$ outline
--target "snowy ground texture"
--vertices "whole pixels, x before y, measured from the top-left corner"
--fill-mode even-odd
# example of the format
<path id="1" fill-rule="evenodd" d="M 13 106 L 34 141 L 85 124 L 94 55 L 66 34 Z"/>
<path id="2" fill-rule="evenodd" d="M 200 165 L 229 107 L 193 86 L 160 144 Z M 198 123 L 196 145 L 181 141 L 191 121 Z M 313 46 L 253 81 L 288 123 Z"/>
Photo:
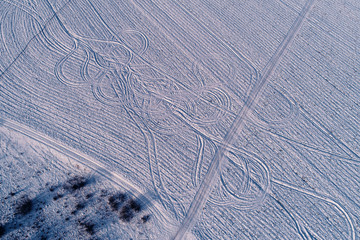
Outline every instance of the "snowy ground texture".
<path id="1" fill-rule="evenodd" d="M 0 0 L 0 239 L 278 239 L 360 239 L 360 0 L 210 0 L 70 0 Z"/>

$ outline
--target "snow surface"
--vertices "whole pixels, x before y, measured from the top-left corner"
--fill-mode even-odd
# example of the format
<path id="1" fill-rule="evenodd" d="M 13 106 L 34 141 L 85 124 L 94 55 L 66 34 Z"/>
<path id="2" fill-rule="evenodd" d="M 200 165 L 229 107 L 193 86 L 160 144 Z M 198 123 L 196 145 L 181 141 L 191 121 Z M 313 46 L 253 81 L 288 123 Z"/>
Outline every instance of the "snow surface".
<path id="1" fill-rule="evenodd" d="M 212 1 L 198 0 L 98 0 L 56 1 L 0 0 L 0 238 L 5 239 L 292 239 L 360 239 L 360 120 L 360 2 L 356 0 L 335 1 L 321 0 L 236 0 Z"/>

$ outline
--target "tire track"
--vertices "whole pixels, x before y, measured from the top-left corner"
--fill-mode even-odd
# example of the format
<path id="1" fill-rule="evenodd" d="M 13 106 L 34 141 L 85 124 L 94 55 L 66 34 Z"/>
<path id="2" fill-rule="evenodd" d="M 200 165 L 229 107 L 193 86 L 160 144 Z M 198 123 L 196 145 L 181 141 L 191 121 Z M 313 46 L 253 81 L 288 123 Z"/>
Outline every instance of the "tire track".
<path id="1" fill-rule="evenodd" d="M 249 69 L 255 73 L 257 80 L 258 74 L 258 72 L 253 65 L 250 60 L 240 53 L 228 43 L 219 37 L 213 32 L 203 24 L 202 24 L 200 20 L 196 18 L 193 14 L 186 10 L 186 8 L 181 4 L 175 1 L 172 1 L 172 3 L 178 7 L 186 14 L 192 19 L 212 37 L 216 39 L 222 46 L 228 50 L 233 53 L 240 62 L 245 62 Z"/>
<path id="2" fill-rule="evenodd" d="M 104 43 L 113 44 L 117 44 L 121 46 L 126 48 L 131 54 L 139 58 L 156 71 L 160 74 L 168 77 L 172 81 L 177 83 L 186 91 L 191 95 L 195 97 L 199 97 L 199 95 L 192 90 L 188 87 L 181 83 L 181 81 L 177 80 L 163 72 L 159 69 L 147 62 L 138 54 L 132 51 L 126 46 L 116 41 L 104 40 L 93 39 L 77 35 L 77 34 L 73 33 L 69 30 L 67 30 L 63 24 L 61 24 L 62 28 L 66 31 L 69 36 L 75 39 L 75 48 L 71 49 L 69 53 L 60 61 L 56 68 L 56 76 L 59 77 L 59 81 L 69 85 L 70 83 L 69 81 L 65 81 L 62 73 L 61 68 L 65 61 L 75 52 L 78 46 L 80 39 L 82 43 L 85 41 L 90 41 Z M 213 103 L 206 99 L 202 96 L 200 96 L 202 100 L 214 108 L 220 111 L 230 111 L 227 109 L 220 108 L 217 104 Z M 103 97 L 98 88 L 94 88 L 93 90 L 95 98 L 102 102 L 100 99 Z M 78 82 L 76 83 L 71 83 L 77 85 L 83 84 L 83 82 Z M 158 99 L 162 100 L 167 96 L 162 96 Z M 119 41 L 121 40 L 109 29 Z M 91 48 L 86 43 L 85 44 L 86 48 Z M 153 92 L 151 93 L 154 94 L 160 95 L 160 94 Z M 111 101 L 107 101 L 107 103 L 111 103 Z M 131 70 L 130 76 L 133 72 Z M 119 101 L 115 100 L 114 103 Z M 129 61 L 132 59 L 132 55 L 131 58 Z M 61 21 L 58 19 L 57 17 L 58 21 Z M 99 65 L 102 67 L 104 66 Z"/>
<path id="3" fill-rule="evenodd" d="M 6 28 L 7 22 L 8 20 L 10 23 L 9 29 L 13 26 L 15 21 L 17 24 L 16 28 L 20 28 L 19 26 L 23 27 L 24 28 L 24 32 L 29 32 L 29 29 L 25 27 L 23 22 L 20 24 L 20 22 L 15 20 L 15 16 L 11 16 L 13 15 L 11 13 L 16 13 L 16 10 L 19 10 L 24 13 L 28 15 L 38 24 L 39 28 L 40 29 L 32 29 L 35 33 L 33 37 L 39 34 L 39 33 L 46 23 L 40 18 L 42 17 L 32 10 L 26 7 L 19 3 L 7 1 L 8 0 L 4 0 L 3 3 L 6 3 L 10 5 L 16 9 L 15 11 L 11 12 L 9 11 L 11 10 L 6 11 L 6 13 L 1 16 L 0 23 L 1 35 L 2 41 L 1 41 L 5 50 L 12 55 L 11 52 L 8 47 L 5 38 L 6 34 L 4 29 Z M 0 8 L 5 10 L 5 7 L 1 6 L 4 4 L 1 4 Z M 20 44 L 18 41 L 12 43 L 15 45 L 18 44 L 16 43 Z M 21 17 L 18 13 L 17 17 Z M 32 39 L 31 37 L 29 41 L 33 40 Z M 14 35 L 14 33 L 11 34 Z M 26 36 L 26 34 L 23 35 Z"/>
<path id="4" fill-rule="evenodd" d="M 154 135 L 153 135 L 152 131 L 147 128 L 146 124 L 144 124 L 142 118 L 132 111 L 131 110 L 127 110 L 142 133 L 146 142 L 148 151 L 149 169 L 152 180 L 153 186 L 157 195 L 160 197 L 160 201 L 165 209 L 169 210 L 175 214 L 175 218 L 177 218 L 177 214 L 175 208 L 169 195 L 164 186 L 163 181 L 159 167 L 158 158 L 157 147 Z M 140 119 L 138 121 L 135 117 Z M 142 126 L 140 126 L 140 122 Z"/>
<path id="5" fill-rule="evenodd" d="M 194 170 L 192 177 L 192 183 L 194 187 L 196 187 L 200 181 L 200 177 L 202 166 L 203 159 L 204 155 L 204 151 L 205 145 L 204 138 L 200 135 L 201 136 L 197 136 L 197 141 L 198 143 L 197 150 L 198 148 L 196 161 L 195 165 Z"/>
<path id="6" fill-rule="evenodd" d="M 149 46 L 149 40 L 147 36 L 141 32 L 134 30 L 126 30 L 123 32 L 129 35 L 133 34 L 134 35 L 138 35 L 140 36 L 140 40 L 142 43 L 140 49 L 141 50 L 137 52 L 138 55 L 140 55 L 144 54 L 147 50 Z M 136 53 L 136 51 L 133 50 L 133 48 L 129 47 L 131 49 Z M 132 45 L 128 42 L 127 43 L 128 45 Z M 126 43 L 126 40 L 125 41 Z"/>
<path id="7" fill-rule="evenodd" d="M 75 48 L 67 55 L 65 57 L 62 61 L 60 61 L 60 67 L 63 62 L 67 60 L 67 58 L 71 56 L 77 48 L 77 47 L 76 43 L 79 41 L 75 41 Z M 115 176 L 113 176 L 107 172 L 102 168 L 97 165 L 92 169 L 97 169 L 98 172 L 104 172 L 108 174 L 108 178 L 111 178 L 109 177 L 110 175 L 112 179 Z M 87 51 L 87 58 L 83 66 L 82 70 L 83 73 L 85 68 L 89 61 L 89 54 Z M 54 147 L 58 150 L 64 150 L 65 148 L 65 147 L 63 148 L 58 146 Z M 69 33 L 61 23 L 60 21 L 60 24 L 65 32 L 69 34 Z M 56 12 L 52 9 L 54 14 L 54 15 L 58 20 L 59 21 L 58 17 L 56 16 Z M 27 135 L 34 138 L 34 134 L 30 135 L 29 134 Z M 69 155 L 67 152 L 63 151 L 63 152 L 65 155 Z M 43 141 L 45 144 L 49 146 L 50 145 L 45 143 L 48 141 Z M 115 44 L 119 44 L 118 42 L 114 42 Z M 85 160 L 81 158 L 80 158 L 80 160 Z M 52 8 L 51 6 L 50 4 L 48 5 Z M 74 37 L 70 35 L 68 35 L 71 37 Z M 164 222 L 169 222 L 168 220 Z M 58 69 L 59 67 L 59 66 L 57 67 Z M 88 40 L 87 38 L 86 40 Z M 164 210 L 163 212 L 165 212 Z"/>
<path id="8" fill-rule="evenodd" d="M 250 117 L 250 119 L 246 119 L 246 121 L 255 121 L 255 123 L 260 129 L 269 134 L 285 141 L 289 143 L 297 145 L 326 156 L 333 156 L 341 159 L 339 160 L 351 164 L 360 165 L 360 157 L 350 149 L 346 146 L 347 149 L 352 152 L 354 156 L 353 158 L 338 154 L 334 152 L 330 152 L 324 149 L 295 140 L 272 131 L 266 128 L 262 122 L 254 117 Z M 151 95 L 159 100 L 161 100 L 171 105 L 174 109 L 173 113 L 180 119 L 196 132 L 200 135 L 208 139 L 217 143 L 217 144 L 221 144 L 221 140 L 202 129 L 194 123 L 185 111 L 183 111 L 183 107 L 168 97 L 160 93 L 152 92 L 151 91 Z M 309 115 L 310 114 L 306 114 L 301 106 L 296 104 L 292 107 L 290 112 L 291 116 L 286 117 L 284 125 L 288 125 L 290 120 L 298 116 L 298 111 L 307 116 L 305 116 L 310 122 Z M 325 134 L 341 149 L 343 148 L 339 146 L 344 144 L 333 136 L 330 138 L 329 132 L 322 128 L 318 129 L 318 130 Z M 217 107 L 217 109 L 232 116 L 236 116 L 236 113 L 230 110 Z M 319 122 L 313 119 L 312 118 L 311 123 L 317 128 L 319 128 Z M 229 147 L 229 145 L 222 145 Z"/>
<path id="9" fill-rule="evenodd" d="M 63 24 L 57 14 L 55 16 L 61 27 L 66 33 L 69 36 L 85 44 L 86 47 L 91 48 L 89 45 L 84 42 L 91 41 L 103 43 L 113 44 L 117 44 L 125 48 L 129 51 L 131 55 L 131 59 L 136 56 L 138 58 L 148 66 L 149 66 L 161 75 L 162 75 L 168 78 L 172 81 L 178 84 L 186 91 L 191 95 L 195 97 L 199 97 L 197 93 L 193 91 L 187 86 L 180 81 L 167 74 L 160 69 L 153 65 L 142 57 L 141 54 L 137 53 L 133 51 L 127 46 L 123 42 L 121 38 L 114 32 L 104 20 L 96 9 L 94 5 L 89 1 L 88 1 L 96 15 L 100 19 L 104 26 L 116 39 L 116 41 L 106 40 L 102 40 L 94 39 L 82 36 L 72 32 Z M 250 70 L 254 72 L 254 76 L 259 76 L 252 66 L 250 62 L 230 47 L 231 46 L 226 45 L 224 46 L 228 49 L 232 49 L 231 51 L 241 62 L 245 62 Z M 217 109 L 221 111 L 228 111 L 220 108 L 220 107 L 204 98 L 202 95 L 200 98 L 208 104 Z M 227 43 L 221 42 L 223 45 Z M 55 13 L 54 9 L 51 10 L 56 14 Z M 146 43 L 149 40 L 145 40 Z M 70 49 L 71 52 L 74 49 Z M 52 8 L 50 4 L 48 5 Z M 99 94 L 96 95 L 99 97 Z M 142 11 L 144 15 L 144 12 Z M 147 48 L 147 46 L 144 47 Z"/>
<path id="10" fill-rule="evenodd" d="M 149 0 L 149 3 L 141 2 L 141 3 L 137 0 L 131 0 L 131 2 L 143 15 L 148 16 L 148 18 L 151 22 L 153 24 L 161 29 L 165 29 L 165 31 L 162 30 L 163 34 L 169 38 L 174 44 L 179 49 L 185 49 L 186 52 L 183 54 L 195 63 L 199 61 L 198 60 L 191 49 L 188 48 L 187 44 L 184 43 L 176 37 L 174 35 L 172 30 L 171 31 L 162 24 L 160 22 L 157 18 L 158 15 L 164 15 L 164 21 L 168 22 L 172 27 L 172 29 L 177 29 L 182 35 L 186 35 L 186 31 L 177 24 L 174 20 L 152 1 Z M 212 32 L 209 29 L 205 28 L 204 29 L 210 36 L 214 38 L 226 49 L 241 63 L 245 64 L 247 69 L 251 72 L 250 82 L 252 82 L 255 75 L 255 79 L 259 78 L 258 77 L 258 73 L 251 62 L 225 42 L 218 37 Z M 180 85 L 194 97 L 198 97 L 197 93 L 194 93 L 189 87 L 185 85 L 180 81 L 168 75 L 159 69 L 142 59 L 145 62 L 151 66 L 157 71 Z M 182 11 L 192 19 L 194 19 L 192 15 L 176 2 L 171 2 L 176 6 L 182 9 Z M 199 97 L 208 103 L 210 105 L 214 107 L 218 107 L 216 105 L 208 101 L 201 96 Z M 226 89 L 231 90 L 228 92 L 232 93 L 231 88 L 224 86 Z M 250 86 L 245 90 L 249 93 Z M 153 14 L 155 11 L 159 12 L 157 15 Z M 196 41 L 194 39 L 186 41 Z M 152 7 L 152 11 L 148 10 Z M 235 99 L 237 97 L 231 96 Z M 198 23 L 198 20 L 194 20 Z"/>
<path id="11" fill-rule="evenodd" d="M 274 194 L 270 194 L 270 197 L 285 211 L 284 214 L 289 215 L 286 217 L 290 217 L 290 218 L 294 223 L 295 224 L 297 233 L 301 236 L 303 240 L 314 240 L 313 236 L 317 237 L 314 239 L 319 240 L 323 240 L 323 238 L 322 238 L 308 228 L 303 225 L 298 219 L 302 219 L 303 220 L 299 215 L 295 213 L 290 211 Z"/>
<path id="12" fill-rule="evenodd" d="M 21 105 L 23 102 L 11 97 L 11 92 L 9 87 L 4 88 L 5 91 L 0 91 L 2 95 L 5 95 L 9 97 L 8 99 L 12 99 L 12 105 Z M 64 105 L 55 101 L 51 98 L 42 97 L 42 94 L 38 94 L 37 97 L 39 97 L 42 101 L 46 101 L 50 103 L 57 108 L 65 107 Z M 68 115 L 65 117 L 61 115 L 56 114 L 55 116 L 60 119 L 62 119 L 62 123 L 66 126 L 71 126 L 71 121 L 77 120 Z M 40 88 L 24 88 L 23 86 L 19 86 L 20 89 L 27 91 L 27 94 L 39 93 L 39 91 L 47 91 Z M 47 112 L 47 108 L 39 107 L 35 108 L 33 106 L 30 110 L 40 116 Z M 99 135 L 97 131 L 92 130 L 88 130 L 86 133 L 89 139 L 98 139 Z M 107 146 L 111 149 L 115 151 L 115 150 L 122 146 L 131 145 L 132 143 L 130 139 L 125 140 L 121 140 L 124 142 L 118 146 Z M 68 136 L 71 140 L 75 141 L 77 134 L 70 134 L 73 132 L 78 132 L 78 129 L 75 127 L 71 127 L 68 132 Z M 96 121 L 97 124 L 103 128 L 109 129 L 109 131 L 116 132 L 116 127 L 114 126 L 112 127 L 108 125 L 104 125 L 101 121 Z M 136 153 L 123 147 L 123 150 L 128 151 L 131 155 L 127 155 L 130 157 L 135 156 Z M 70 111 L 70 109 L 66 107 L 66 111 Z M 56 127 L 62 126 L 63 127 L 65 126 L 60 124 Z M 16 115 L 11 117 L 16 118 Z M 99 151 L 94 151 L 97 152 L 99 155 Z M 80 111 L 79 114 L 83 114 Z M 101 156 L 105 156 L 102 153 Z"/>
<path id="13" fill-rule="evenodd" d="M 70 2 L 70 0 L 68 0 L 56 13 L 54 10 L 54 13 L 49 20 L 47 20 L 45 24 L 42 26 L 40 31 L 31 38 L 25 46 L 20 52 L 14 59 L 0 74 L 0 78 L 9 70 L 26 50 L 29 46 L 31 42 L 44 32 L 48 24 L 50 24 L 53 19 L 56 18 L 57 18 L 57 13 L 61 12 Z"/>
<path id="14" fill-rule="evenodd" d="M 300 108 L 304 115 L 307 120 L 322 133 L 326 135 L 329 139 L 330 138 L 333 143 L 345 152 L 344 148 L 352 154 L 354 158 L 360 159 L 360 156 L 355 152 L 348 146 L 342 141 L 335 137 L 333 133 L 329 130 L 318 120 L 314 119 L 314 117 L 310 115 L 310 113 L 306 111 L 303 107 L 300 106 Z"/>
<path id="15" fill-rule="evenodd" d="M 148 202 L 152 202 L 152 209 L 161 222 L 168 224 L 168 231 L 172 228 L 174 224 L 172 220 L 168 216 L 164 215 L 165 212 L 161 206 L 152 200 L 151 196 L 146 192 L 130 182 L 125 178 L 118 174 L 107 169 L 105 165 L 104 165 L 92 158 L 78 151 L 56 141 L 47 136 L 34 131 L 26 126 L 18 123 L 14 121 L 6 119 L 0 119 L 1 126 L 3 126 L 20 133 L 30 138 L 43 144 L 48 147 L 57 151 L 87 167 L 95 171 L 102 176 L 106 178 L 115 184 L 126 189 L 129 189 L 135 196 L 139 196 L 148 200 Z"/>
<path id="16" fill-rule="evenodd" d="M 298 192 L 321 200 L 324 201 L 333 206 L 344 216 L 349 227 L 350 237 L 351 240 L 355 240 L 356 238 L 355 228 L 353 223 L 349 215 L 343 207 L 338 203 L 330 198 L 326 196 L 323 196 L 311 191 L 299 188 L 288 183 L 273 178 L 271 181 L 273 183 L 281 186 L 287 188 L 291 189 Z"/>
<path id="17" fill-rule="evenodd" d="M 256 107 L 249 115 L 249 121 L 254 124 L 260 127 L 261 128 L 269 127 L 274 128 L 282 128 L 294 123 L 296 120 L 299 114 L 299 107 L 297 102 L 292 97 L 287 95 L 280 90 L 277 90 L 275 87 L 271 86 L 271 89 L 273 89 L 272 95 L 274 96 L 277 95 L 283 99 L 289 107 L 289 109 L 287 115 L 278 120 L 273 120 L 266 117 L 262 117 L 260 113 L 256 112 Z M 276 104 L 271 97 L 269 98 L 272 103 L 272 104 Z"/>
<path id="18" fill-rule="evenodd" d="M 40 15 L 35 11 L 17 1 L 11 0 L 12 1 L 7 0 L 3 0 L 3 2 L 7 3 L 25 12 L 33 18 L 41 25 L 40 22 L 44 23 L 44 21 Z"/>
<path id="19" fill-rule="evenodd" d="M 241 130 L 244 125 L 244 121 L 249 111 L 253 108 L 262 92 L 265 85 L 268 81 L 269 77 L 278 65 L 281 58 L 284 54 L 285 51 L 293 40 L 307 16 L 313 5 L 315 0 L 308 0 L 296 20 L 292 25 L 285 38 L 282 42 L 269 62 L 265 67 L 263 74 L 260 78 L 258 83 L 250 93 L 244 106 L 237 116 L 223 141 L 223 145 L 230 145 L 235 139 L 237 133 Z M 223 166 L 226 162 L 224 156 L 226 149 L 221 145 L 217 150 L 213 158 L 209 169 L 202 183 L 191 204 L 187 214 L 184 219 L 180 227 L 174 237 L 175 240 L 179 240 L 184 239 L 185 234 L 190 230 L 191 230 L 197 219 L 200 213 L 207 201 L 215 182 L 218 178 L 221 170 Z"/>
<path id="20" fill-rule="evenodd" d="M 54 69 L 55 75 L 58 81 L 66 85 L 75 86 L 82 85 L 86 82 L 73 82 L 66 78 L 63 72 L 63 66 L 68 59 L 73 55 L 78 48 L 79 44 L 78 45 L 78 41 L 74 41 L 74 46 L 72 50 L 67 54 L 66 54 L 64 58 L 59 61 L 55 66 L 55 71 Z"/>
<path id="21" fill-rule="evenodd" d="M 171 200 L 166 192 L 162 187 L 162 181 L 159 169 L 157 169 L 156 145 L 154 137 L 151 131 L 147 127 L 144 123 L 145 120 L 135 112 L 131 111 L 131 109 L 126 109 L 129 115 L 143 134 L 146 141 L 148 145 L 148 154 L 150 165 L 150 172 L 153 179 L 155 190 L 161 198 L 161 201 L 166 210 L 170 208 L 176 215 L 176 213 L 174 210 L 173 204 Z M 102 40 L 98 40 L 80 36 L 76 34 L 70 32 L 60 20 L 56 14 L 55 16 L 57 20 L 65 32 L 72 38 L 76 39 L 77 41 L 81 40 L 82 42 L 87 41 L 92 41 L 96 42 L 112 44 L 116 44 L 121 46 L 127 49 L 130 54 L 130 57 L 127 63 L 131 61 L 133 54 L 142 59 L 138 54 L 134 52 L 122 43 L 121 39 L 111 29 L 106 23 L 99 13 L 90 1 L 88 1 L 96 15 L 100 19 L 104 26 L 118 41 Z M 94 94 L 95 98 L 99 100 L 97 97 L 106 99 L 106 96 L 103 96 L 101 92 L 97 86 L 92 86 L 92 91 L 99 94 Z M 115 88 L 114 91 L 117 95 L 116 99 L 118 99 L 121 103 L 121 99 Z M 55 12 L 50 4 L 48 5 L 52 10 L 55 14 Z M 88 48 L 92 48 L 86 44 L 85 44 Z M 146 45 L 144 49 L 148 47 Z M 142 127 L 145 125 L 145 128 Z"/>
<path id="22" fill-rule="evenodd" d="M 231 167 L 220 173 L 220 182 L 230 198 L 231 199 L 224 199 L 224 193 L 213 194 L 213 198 L 209 197 L 209 202 L 210 202 L 218 206 L 223 206 L 230 207 L 241 210 L 249 210 L 261 206 L 270 191 L 270 171 L 267 165 L 264 164 L 259 157 L 241 150 L 236 150 L 236 151 L 228 149 L 226 154 L 232 167 L 240 167 L 241 164 L 243 169 L 237 168 L 237 172 L 241 172 L 243 176 L 242 183 L 240 187 L 242 189 L 235 189 L 231 187 L 231 182 L 235 180 L 227 181 L 226 176 Z M 256 193 L 250 192 L 251 184 L 257 189 Z M 239 162 L 239 159 L 236 160 L 234 158 L 239 158 L 239 155 L 242 159 L 243 163 Z M 260 176 L 252 176 L 254 172 Z M 219 200 L 215 198 L 221 196 Z M 228 168 L 231 165 L 227 165 Z"/>
<path id="23" fill-rule="evenodd" d="M 291 145 L 293 144 L 310 150 L 311 151 L 316 152 L 319 154 L 326 156 L 335 157 L 340 159 L 340 161 L 345 162 L 349 164 L 360 165 L 360 158 L 356 157 L 358 160 L 344 156 L 334 152 L 330 152 L 324 149 L 319 148 L 315 146 L 304 143 L 301 142 L 282 135 L 274 132 L 268 129 L 262 128 L 261 126 L 261 130 L 277 138 L 281 139 L 286 142 L 287 142 Z"/>
<path id="24" fill-rule="evenodd" d="M 292 146 L 293 150 L 295 150 L 298 156 L 302 159 L 306 161 L 309 165 L 314 170 L 318 173 L 318 176 L 325 180 L 327 182 L 327 186 L 337 191 L 337 193 L 344 197 L 347 200 L 353 204 L 357 207 L 360 208 L 360 204 L 355 200 L 350 197 L 346 188 L 344 188 L 340 187 L 337 183 L 341 180 L 332 178 L 330 174 L 324 173 L 325 172 L 321 170 L 321 165 L 315 164 L 312 158 L 308 156 L 306 156 L 303 152 L 296 148 L 297 147 Z M 343 170 L 342 173 L 346 175 L 347 171 Z M 347 180 L 346 184 L 347 183 L 351 183 L 351 180 Z"/>
<path id="25" fill-rule="evenodd" d="M 359 160 L 341 155 L 334 152 L 330 152 L 324 149 L 295 140 L 270 130 L 270 129 L 266 128 L 267 125 L 263 124 L 260 120 L 255 120 L 255 117 L 251 117 L 250 119 L 246 119 L 246 121 L 255 121 L 256 126 L 257 126 L 263 131 L 273 136 L 283 140 L 289 143 L 297 145 L 326 156 L 333 156 L 341 159 L 340 161 L 346 162 L 352 164 L 360 165 L 360 157 L 354 157 Z M 175 102 L 167 96 L 153 92 L 152 91 L 152 96 L 169 104 L 173 107 L 174 110 L 173 113 L 186 124 L 198 134 L 203 137 L 220 145 L 222 141 L 218 138 L 212 135 L 204 130 L 198 126 L 189 118 L 187 113 L 183 111 L 182 106 Z M 296 113 L 291 112 L 292 115 L 285 120 L 292 119 L 298 115 L 297 110 L 302 106 L 294 106 Z M 228 114 L 232 116 L 236 116 L 236 113 L 230 110 L 221 109 L 223 112 Z M 285 126 L 289 124 L 286 120 Z M 313 123 L 316 124 L 315 119 Z M 226 146 L 229 147 L 229 145 Z"/>

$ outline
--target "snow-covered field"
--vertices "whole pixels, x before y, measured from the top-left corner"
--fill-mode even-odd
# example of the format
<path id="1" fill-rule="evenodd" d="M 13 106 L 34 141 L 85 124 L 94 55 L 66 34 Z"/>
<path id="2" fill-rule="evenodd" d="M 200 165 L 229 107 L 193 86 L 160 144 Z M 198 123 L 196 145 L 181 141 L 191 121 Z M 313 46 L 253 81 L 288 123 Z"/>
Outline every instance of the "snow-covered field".
<path id="1" fill-rule="evenodd" d="M 0 239 L 298 239 L 360 239 L 360 0 L 223 0 L 123 0 L 73 0 L 0 0 Z"/>

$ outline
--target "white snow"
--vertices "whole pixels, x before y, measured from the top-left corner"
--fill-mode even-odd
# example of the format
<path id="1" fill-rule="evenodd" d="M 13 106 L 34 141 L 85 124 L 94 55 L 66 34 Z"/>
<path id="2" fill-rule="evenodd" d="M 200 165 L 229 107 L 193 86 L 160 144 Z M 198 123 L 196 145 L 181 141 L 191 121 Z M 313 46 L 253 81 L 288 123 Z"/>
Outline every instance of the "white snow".
<path id="1" fill-rule="evenodd" d="M 4 0 L 0 2 L 0 193 L 0 238 L 9 239 L 298 239 L 359 239 L 360 233 L 360 73 L 360 2 L 356 0 L 337 1 L 315 0 L 251 0 L 247 1 L 161 0 L 38 1 Z"/>

